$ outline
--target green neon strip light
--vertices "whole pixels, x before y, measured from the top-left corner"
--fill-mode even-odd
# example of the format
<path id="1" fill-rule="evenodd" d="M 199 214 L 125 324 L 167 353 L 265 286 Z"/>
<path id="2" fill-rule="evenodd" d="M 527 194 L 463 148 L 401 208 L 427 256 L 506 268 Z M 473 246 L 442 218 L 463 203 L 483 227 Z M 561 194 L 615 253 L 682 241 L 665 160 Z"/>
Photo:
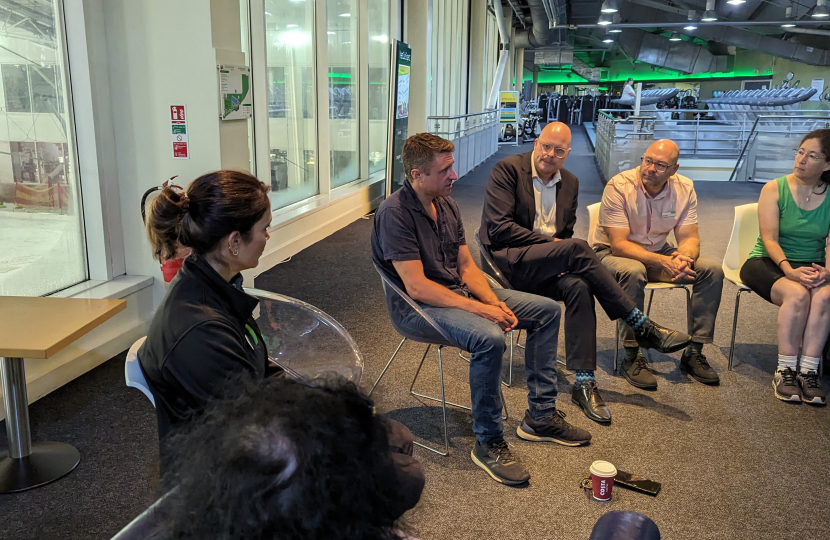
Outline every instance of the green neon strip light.
<path id="1" fill-rule="evenodd" d="M 346 73 L 330 73 L 328 74 L 329 78 L 338 78 L 351 79 L 351 75 Z"/>
<path id="2" fill-rule="evenodd" d="M 735 70 L 728 72 L 723 72 L 688 74 L 653 72 L 637 72 L 619 73 L 612 77 L 601 78 L 601 83 L 614 82 L 623 82 L 630 77 L 639 82 L 682 81 L 703 80 L 746 79 L 764 78 L 773 75 L 771 68 L 759 73 L 748 70 Z M 548 72 L 539 72 L 537 80 L 539 84 L 584 84 L 588 81 L 571 71 L 571 77 L 567 76 L 568 72 Z M 532 77 L 525 77 L 523 81 L 532 81 Z"/>

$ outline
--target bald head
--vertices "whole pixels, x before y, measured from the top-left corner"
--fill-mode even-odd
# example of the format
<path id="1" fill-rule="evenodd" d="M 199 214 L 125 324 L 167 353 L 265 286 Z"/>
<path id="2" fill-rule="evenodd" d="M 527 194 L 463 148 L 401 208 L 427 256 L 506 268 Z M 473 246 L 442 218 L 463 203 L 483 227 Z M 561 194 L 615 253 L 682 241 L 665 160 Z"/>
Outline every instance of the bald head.
<path id="1" fill-rule="evenodd" d="M 538 178 L 546 185 L 555 175 L 565 162 L 570 151 L 571 137 L 571 130 L 566 124 L 559 122 L 552 122 L 545 126 L 534 143 L 533 161 Z"/>
<path id="2" fill-rule="evenodd" d="M 677 162 L 679 155 L 679 147 L 675 142 L 669 139 L 662 139 L 656 141 L 650 145 L 645 154 L 657 161 L 662 161 L 668 164 L 673 164 Z"/>
<path id="3" fill-rule="evenodd" d="M 544 127 L 540 134 L 540 138 L 547 140 L 551 139 L 555 139 L 559 142 L 563 143 L 563 145 L 569 147 L 571 140 L 571 131 L 567 124 L 560 122 L 551 122 Z"/>

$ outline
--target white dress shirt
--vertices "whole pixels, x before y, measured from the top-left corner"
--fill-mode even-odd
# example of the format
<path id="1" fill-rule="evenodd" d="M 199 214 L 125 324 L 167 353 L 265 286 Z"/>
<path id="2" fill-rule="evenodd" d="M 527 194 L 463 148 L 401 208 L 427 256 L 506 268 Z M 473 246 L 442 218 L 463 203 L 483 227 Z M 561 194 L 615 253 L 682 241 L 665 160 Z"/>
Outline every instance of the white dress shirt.
<path id="1" fill-rule="evenodd" d="M 535 214 L 533 231 L 544 235 L 553 236 L 556 232 L 556 186 L 561 179 L 561 172 L 557 171 L 553 178 L 546 184 L 539 179 L 535 168 L 533 157 L 531 163 L 536 213 Z"/>

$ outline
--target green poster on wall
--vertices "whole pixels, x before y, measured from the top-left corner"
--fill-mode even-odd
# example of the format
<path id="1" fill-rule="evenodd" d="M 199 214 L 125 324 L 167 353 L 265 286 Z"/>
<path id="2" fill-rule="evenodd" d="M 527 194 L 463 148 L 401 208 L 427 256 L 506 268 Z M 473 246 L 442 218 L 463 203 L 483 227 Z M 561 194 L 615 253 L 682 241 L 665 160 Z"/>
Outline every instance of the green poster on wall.
<path id="1" fill-rule="evenodd" d="M 220 119 L 225 120 L 237 120 L 250 118 L 252 113 L 251 70 L 246 66 L 228 66 L 218 65 L 219 73 L 220 95 Z"/>

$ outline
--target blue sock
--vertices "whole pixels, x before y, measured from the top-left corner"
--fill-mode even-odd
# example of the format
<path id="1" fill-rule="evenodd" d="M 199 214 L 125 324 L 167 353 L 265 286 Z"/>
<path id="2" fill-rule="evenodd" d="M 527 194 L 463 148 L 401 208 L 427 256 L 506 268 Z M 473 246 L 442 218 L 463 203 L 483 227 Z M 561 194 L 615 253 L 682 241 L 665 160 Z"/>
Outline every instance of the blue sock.
<path id="1" fill-rule="evenodd" d="M 623 318 L 624 322 L 630 326 L 633 329 L 635 333 L 640 333 L 645 325 L 650 319 L 637 308 L 635 308 L 630 312 Z"/>
<path id="2" fill-rule="evenodd" d="M 595 381 L 595 376 L 593 370 L 576 370 L 576 384 L 579 385 L 587 383 L 591 381 Z"/>

